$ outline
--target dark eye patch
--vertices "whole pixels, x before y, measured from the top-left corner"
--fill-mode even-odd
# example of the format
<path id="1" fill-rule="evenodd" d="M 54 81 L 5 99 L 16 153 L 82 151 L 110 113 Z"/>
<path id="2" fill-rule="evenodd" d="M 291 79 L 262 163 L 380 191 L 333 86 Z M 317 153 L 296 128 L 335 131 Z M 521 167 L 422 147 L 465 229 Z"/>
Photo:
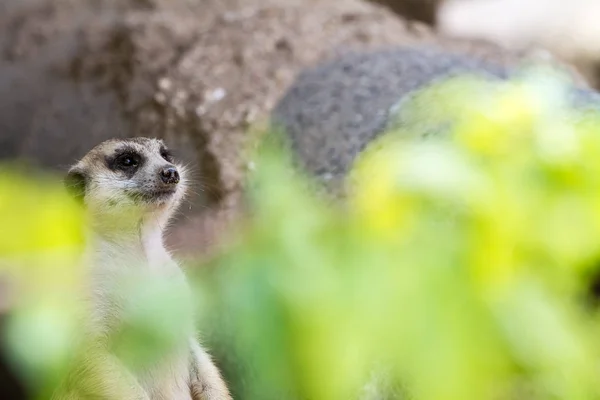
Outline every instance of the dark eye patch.
<path id="1" fill-rule="evenodd" d="M 171 163 L 175 160 L 171 151 L 165 147 L 161 147 L 160 152 L 161 157 L 168 162 Z"/>
<path id="2" fill-rule="evenodd" d="M 126 149 L 121 149 L 114 154 L 113 156 L 107 157 L 106 161 L 108 168 L 114 171 L 120 171 L 125 173 L 128 178 L 131 178 L 139 168 L 143 162 L 143 158 L 138 152 L 133 149 L 125 148 Z"/>

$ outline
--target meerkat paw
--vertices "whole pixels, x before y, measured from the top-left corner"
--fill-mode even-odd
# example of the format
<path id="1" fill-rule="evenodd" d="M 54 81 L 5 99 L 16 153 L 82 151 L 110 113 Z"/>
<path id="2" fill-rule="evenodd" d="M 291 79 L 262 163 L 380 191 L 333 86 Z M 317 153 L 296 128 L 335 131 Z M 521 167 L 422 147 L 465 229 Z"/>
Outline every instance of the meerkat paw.
<path id="1" fill-rule="evenodd" d="M 198 382 L 192 385 L 192 398 L 195 400 L 233 400 L 227 388 L 224 384 L 219 385 L 215 385 L 207 383 L 202 383 Z"/>
<path id="2" fill-rule="evenodd" d="M 232 397 L 218 369 L 213 362 L 210 356 L 196 341 L 192 341 L 191 352 L 192 356 L 191 361 L 191 377 L 190 385 L 193 400 L 232 400 Z"/>

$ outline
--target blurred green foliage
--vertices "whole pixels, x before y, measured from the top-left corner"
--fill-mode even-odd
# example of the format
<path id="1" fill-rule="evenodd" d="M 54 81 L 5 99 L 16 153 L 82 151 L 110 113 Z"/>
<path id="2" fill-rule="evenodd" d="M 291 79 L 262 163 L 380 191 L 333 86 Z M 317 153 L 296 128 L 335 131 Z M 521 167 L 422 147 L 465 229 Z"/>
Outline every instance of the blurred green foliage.
<path id="1" fill-rule="evenodd" d="M 261 147 L 249 184 L 250 216 L 241 222 L 220 255 L 191 273 L 203 340 L 222 367 L 237 400 L 306 399 L 314 400 L 379 399 L 459 400 L 472 399 L 600 399 L 598 360 L 600 349 L 600 320 L 594 304 L 589 301 L 589 286 L 600 252 L 600 115 L 572 108 L 567 104 L 566 81 L 544 71 L 534 71 L 510 82 L 493 82 L 464 77 L 427 88 L 402 106 L 396 124 L 360 156 L 348 180 L 348 197 L 336 203 L 318 193 L 313 182 L 294 168 L 293 156 L 268 143 Z M 76 285 L 77 269 L 71 256 L 80 250 L 83 215 L 60 194 L 17 175 L 0 175 L 0 220 L 5 228 L 0 235 L 0 265 L 13 274 L 37 278 L 26 282 L 49 289 L 18 301 L 5 343 L 26 376 L 55 378 L 72 349 L 67 339 L 78 332 L 75 316 L 65 318 L 63 300 L 72 299 L 63 284 Z M 177 339 L 173 332 L 161 331 L 162 326 L 173 326 L 184 300 L 156 282 L 141 281 L 128 298 L 143 305 L 115 343 L 115 352 L 138 368 Z"/>
<path id="2" fill-rule="evenodd" d="M 64 373 L 72 355 L 74 339 L 78 330 L 77 297 L 81 282 L 81 271 L 76 265 L 85 241 L 84 228 L 85 218 L 82 211 L 64 191 L 62 184 L 55 177 L 37 172 L 33 174 L 24 172 L 23 166 L 5 164 L 0 167 L 0 271 L 0 277 L 10 285 L 10 293 L 3 293 L 3 308 L 10 307 L 11 312 L 3 333 L 2 342 L 16 369 L 20 372 L 32 393 L 47 393 Z"/>
<path id="3" fill-rule="evenodd" d="M 252 216 L 231 247 L 196 279 L 203 301 L 204 326 L 213 328 L 212 339 L 236 393 L 240 399 L 386 399 L 409 398 L 428 400 L 501 399 L 600 399 L 598 317 L 588 301 L 590 277 L 600 252 L 600 120 L 595 112 L 571 109 L 567 103 L 566 81 L 546 71 L 532 71 L 510 82 L 493 82 L 465 76 L 425 89 L 400 107 L 399 123 L 370 147 L 357 162 L 350 177 L 347 201 L 336 206 L 314 194 L 311 181 L 294 171 L 291 157 L 268 145 L 263 150 L 251 187 Z"/>

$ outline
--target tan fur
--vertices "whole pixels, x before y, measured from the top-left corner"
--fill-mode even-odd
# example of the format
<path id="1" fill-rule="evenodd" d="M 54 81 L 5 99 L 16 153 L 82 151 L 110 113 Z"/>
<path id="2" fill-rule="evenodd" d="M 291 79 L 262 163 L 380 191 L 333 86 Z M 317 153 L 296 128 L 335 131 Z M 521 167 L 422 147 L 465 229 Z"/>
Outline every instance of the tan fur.
<path id="1" fill-rule="evenodd" d="M 163 231 L 171 216 L 185 195 L 186 185 L 185 169 L 165 159 L 161 153 L 165 143 L 155 139 L 137 138 L 126 140 L 110 140 L 98 145 L 69 170 L 67 184 L 73 190 L 82 189 L 80 194 L 89 216 L 90 229 L 88 250 L 85 256 L 85 267 L 89 268 L 89 287 L 86 300 L 89 306 L 85 320 L 86 338 L 82 352 L 78 352 L 73 370 L 53 396 L 53 400 L 113 399 L 126 400 L 230 400 L 231 396 L 218 370 L 194 336 L 193 327 L 193 315 L 183 309 L 180 316 L 184 319 L 181 348 L 166 356 L 161 364 L 135 372 L 129 371 L 118 357 L 109 350 L 108 338 L 118 324 L 126 320 L 123 304 L 127 295 L 117 290 L 121 279 L 139 280 L 153 277 L 174 283 L 183 296 L 191 296 L 183 271 L 172 259 L 163 244 Z M 125 167 L 113 161 L 123 154 L 134 154 L 141 160 L 136 168 Z M 166 183 L 160 176 L 161 171 L 172 167 L 178 169 L 179 181 Z M 161 191 L 171 191 L 164 196 Z"/>

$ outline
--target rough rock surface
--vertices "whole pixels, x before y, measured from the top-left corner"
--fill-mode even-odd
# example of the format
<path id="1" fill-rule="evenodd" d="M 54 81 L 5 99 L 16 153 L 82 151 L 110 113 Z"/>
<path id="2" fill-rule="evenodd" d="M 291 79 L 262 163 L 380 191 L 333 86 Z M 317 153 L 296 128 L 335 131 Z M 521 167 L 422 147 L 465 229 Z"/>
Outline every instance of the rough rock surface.
<path id="1" fill-rule="evenodd" d="M 317 178 L 331 190 L 339 189 L 356 157 L 373 140 L 382 133 L 396 124 L 409 125 L 423 134 L 438 134 L 445 129 L 432 115 L 436 108 L 434 97 L 420 110 L 403 106 L 415 91 L 438 81 L 460 74 L 468 74 L 491 80 L 501 80 L 509 78 L 519 71 L 473 57 L 447 52 L 437 46 L 422 46 L 394 48 L 376 51 L 348 53 L 334 60 L 303 71 L 272 112 L 272 120 L 279 130 L 286 132 L 287 141 L 302 169 Z M 572 106 L 600 109 L 600 94 L 592 89 L 577 86 L 569 92 Z M 473 95 L 467 91 L 461 94 L 456 92 L 452 103 L 460 103 L 467 107 L 472 105 Z"/>
<path id="2" fill-rule="evenodd" d="M 421 47 L 396 50 L 397 49 L 374 52 L 347 54 L 331 62 L 319 65 L 302 73 L 273 111 L 273 121 L 287 132 L 292 150 L 305 170 L 325 183 L 342 181 L 357 156 L 366 145 L 389 126 L 392 108 L 411 93 L 439 78 L 461 73 L 475 73 L 496 78 L 505 78 L 508 72 L 494 65 L 452 54 L 447 54 L 439 49 Z"/>
<path id="3" fill-rule="evenodd" d="M 248 126 L 263 119 L 303 68 L 351 49 L 372 49 L 395 45 L 433 43 L 458 52 L 468 52 L 501 64 L 513 63 L 520 57 L 485 43 L 437 38 L 425 24 L 404 21 L 384 7 L 356 0 L 243 0 L 128 0 L 124 1 L 76 0 L 4 0 L 0 9 L 0 157 L 25 156 L 51 167 L 64 167 L 83 154 L 93 145 L 108 137 L 141 135 L 164 137 L 193 166 L 198 186 L 173 231 L 170 244 L 182 253 L 205 251 L 235 214 L 248 161 L 244 156 Z"/>

